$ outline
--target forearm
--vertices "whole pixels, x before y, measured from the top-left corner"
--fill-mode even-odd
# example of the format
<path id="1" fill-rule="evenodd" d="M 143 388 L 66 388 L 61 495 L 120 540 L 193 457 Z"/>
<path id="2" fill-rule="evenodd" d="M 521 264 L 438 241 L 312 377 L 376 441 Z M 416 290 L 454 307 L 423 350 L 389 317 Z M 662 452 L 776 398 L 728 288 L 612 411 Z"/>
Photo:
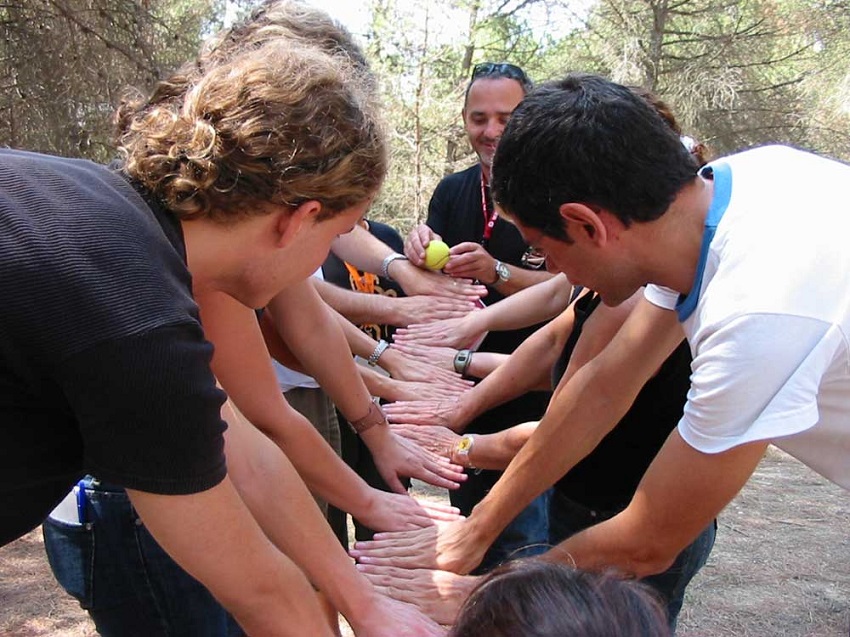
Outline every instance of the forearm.
<path id="1" fill-rule="evenodd" d="M 165 496 L 128 490 L 132 502 L 146 526 L 159 543 L 183 568 L 206 586 L 211 592 L 233 615 L 246 632 L 255 635 L 293 637 L 308 634 L 326 636 L 333 635 L 323 620 L 313 591 L 299 568 L 271 543 L 249 511 L 230 479 L 226 478 L 222 483 L 204 492 L 190 495 Z"/>
<path id="2" fill-rule="evenodd" d="M 278 386 L 260 330 L 253 312 L 225 295 L 216 294 L 199 297 L 199 303 L 207 337 L 215 346 L 212 368 L 223 388 L 244 416 L 278 444 L 302 474 L 303 478 L 319 496 L 344 510 L 355 512 L 369 506 L 371 490 L 333 451 L 310 423 L 287 404 Z"/>
<path id="3" fill-rule="evenodd" d="M 573 287 L 562 273 L 529 285 L 504 299 L 480 311 L 475 319 L 478 331 L 504 331 L 524 328 L 550 319 L 561 313 L 568 306 Z"/>
<path id="4" fill-rule="evenodd" d="M 544 389 L 550 386 L 549 376 L 551 368 L 558 355 L 561 339 L 554 325 L 550 324 L 537 332 L 527 339 L 505 360 L 495 367 L 489 375 L 482 373 L 495 361 L 483 353 L 476 352 L 472 354 L 468 375 L 485 378 L 478 385 L 461 397 L 458 411 L 462 418 L 463 427 L 476 417 L 495 407 L 536 389 Z"/>
<path id="5" fill-rule="evenodd" d="M 531 270 L 512 265 L 506 264 L 511 274 L 510 280 L 499 283 L 494 287 L 492 279 L 484 282 L 489 286 L 496 290 L 503 295 L 507 297 L 540 283 L 547 281 L 556 276 L 545 270 Z"/>
<path id="6" fill-rule="evenodd" d="M 672 564 L 678 554 L 693 542 L 739 492 L 749 479 L 763 457 L 769 442 L 764 440 L 747 443 L 720 453 L 711 454 L 700 452 L 685 442 L 675 429 L 646 471 L 628 507 L 618 515 L 569 538 L 553 551 L 552 560 L 568 553 L 573 564 L 581 568 L 601 570 L 612 567 L 631 576 L 643 577 L 664 571 Z"/>
<path id="7" fill-rule="evenodd" d="M 350 618 L 355 616 L 359 610 L 366 608 L 375 592 L 365 579 L 354 569 L 349 558 L 323 518 L 311 495 L 286 457 L 261 434 L 243 420 L 241 425 L 229 428 L 227 436 L 228 465 L 234 481 L 243 499 L 271 541 L 284 553 L 293 559 L 317 588 L 323 592 L 343 615 Z"/>
<path id="8" fill-rule="evenodd" d="M 484 378 L 492 373 L 509 359 L 509 355 L 490 352 L 475 351 L 470 353 L 471 357 L 466 372 L 465 376 L 475 378 Z"/>
<path id="9" fill-rule="evenodd" d="M 314 288 L 308 283 L 297 288 L 291 288 L 280 293 L 273 299 L 268 308 L 277 329 L 283 339 L 348 420 L 352 421 L 363 417 L 368 410 L 371 398 L 361 379 L 342 329 L 333 312 L 318 296 Z"/>
<path id="10" fill-rule="evenodd" d="M 468 455 L 468 462 L 470 466 L 481 469 L 504 470 L 537 428 L 538 423 L 534 421 L 519 424 L 502 431 L 492 434 L 475 435 L 475 440 L 473 446 Z M 454 449 L 450 458 L 454 462 L 461 460 Z"/>
<path id="11" fill-rule="evenodd" d="M 601 353 L 575 372 L 567 382 L 560 385 L 536 431 L 513 460 L 497 484 L 475 509 L 470 519 L 470 527 L 492 541 L 501 529 L 529 502 L 556 481 L 595 448 L 598 443 L 619 421 L 628 410 L 641 388 L 681 340 L 681 330 L 674 313 L 656 308 L 645 302 L 633 312 L 623 327 Z"/>
<path id="12" fill-rule="evenodd" d="M 333 242 L 331 248 L 335 255 L 362 271 L 380 274 L 383 259 L 394 252 L 391 248 L 371 234 L 368 230 L 358 225 L 350 232 L 340 236 Z"/>
<path id="13" fill-rule="evenodd" d="M 354 324 L 374 323 L 379 324 L 393 324 L 392 302 L 397 299 L 379 294 L 366 294 L 344 289 L 322 280 L 314 279 L 313 284 L 323 300 L 337 312 Z"/>
<path id="14" fill-rule="evenodd" d="M 367 360 L 375 350 L 378 342 L 366 334 L 355 325 L 331 308 L 335 315 L 335 319 L 341 330 L 352 354 L 359 357 Z M 385 357 L 389 352 L 389 349 L 382 354 L 378 360 L 378 364 L 383 367 Z"/>

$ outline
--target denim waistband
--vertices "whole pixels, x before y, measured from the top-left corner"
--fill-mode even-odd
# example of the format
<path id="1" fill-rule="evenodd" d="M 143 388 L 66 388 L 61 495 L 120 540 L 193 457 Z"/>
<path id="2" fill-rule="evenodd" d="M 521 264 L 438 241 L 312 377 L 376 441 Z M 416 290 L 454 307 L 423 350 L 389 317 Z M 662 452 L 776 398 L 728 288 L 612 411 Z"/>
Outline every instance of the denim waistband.
<path id="1" fill-rule="evenodd" d="M 85 488 L 90 490 L 111 493 L 123 493 L 125 490 L 123 486 L 113 483 L 103 481 L 92 475 L 88 475 L 84 477 L 82 481 Z"/>

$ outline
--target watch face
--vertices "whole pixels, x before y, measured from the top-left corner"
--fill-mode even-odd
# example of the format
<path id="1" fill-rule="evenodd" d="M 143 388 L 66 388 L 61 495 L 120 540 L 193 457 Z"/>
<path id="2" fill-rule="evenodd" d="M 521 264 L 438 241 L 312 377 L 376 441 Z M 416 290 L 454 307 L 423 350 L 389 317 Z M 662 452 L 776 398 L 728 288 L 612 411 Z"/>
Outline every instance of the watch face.
<path id="1" fill-rule="evenodd" d="M 468 453 L 472 445 L 472 438 L 466 437 L 462 437 L 459 441 L 457 445 L 457 451 L 460 453 Z"/>
<path id="2" fill-rule="evenodd" d="M 510 271 L 507 266 L 503 263 L 499 262 L 496 266 L 496 270 L 497 274 L 501 280 L 508 280 L 510 277 Z"/>

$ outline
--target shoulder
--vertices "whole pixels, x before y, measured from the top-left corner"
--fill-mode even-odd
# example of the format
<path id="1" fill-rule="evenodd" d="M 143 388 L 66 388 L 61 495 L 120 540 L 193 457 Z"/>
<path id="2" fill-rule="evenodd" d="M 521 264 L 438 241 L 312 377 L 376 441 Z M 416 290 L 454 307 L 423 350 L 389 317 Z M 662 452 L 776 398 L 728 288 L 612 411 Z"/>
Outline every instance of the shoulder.
<path id="1" fill-rule="evenodd" d="M 477 163 L 464 170 L 446 176 L 439 182 L 434 193 L 446 191 L 455 191 L 468 188 L 473 185 L 479 184 L 481 177 L 481 171 L 480 164 Z"/>

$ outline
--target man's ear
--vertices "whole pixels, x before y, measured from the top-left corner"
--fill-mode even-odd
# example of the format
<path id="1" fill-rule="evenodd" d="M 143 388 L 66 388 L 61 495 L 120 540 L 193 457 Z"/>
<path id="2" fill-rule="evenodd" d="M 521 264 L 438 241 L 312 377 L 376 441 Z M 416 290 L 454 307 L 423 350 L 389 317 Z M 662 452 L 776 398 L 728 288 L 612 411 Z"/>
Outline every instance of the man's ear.
<path id="1" fill-rule="evenodd" d="M 321 203 L 315 200 L 309 200 L 299 205 L 295 210 L 288 212 L 281 212 L 277 222 L 276 230 L 278 235 L 276 242 L 279 247 L 284 247 L 292 243 L 298 236 L 304 224 L 310 224 L 314 223 L 315 218 L 321 210 Z"/>
<path id="2" fill-rule="evenodd" d="M 579 233 L 583 233 L 590 241 L 602 245 L 608 240 L 608 229 L 598 212 L 584 204 L 578 203 L 565 203 L 560 206 L 559 212 L 567 227 L 567 233 L 574 241 Z"/>

